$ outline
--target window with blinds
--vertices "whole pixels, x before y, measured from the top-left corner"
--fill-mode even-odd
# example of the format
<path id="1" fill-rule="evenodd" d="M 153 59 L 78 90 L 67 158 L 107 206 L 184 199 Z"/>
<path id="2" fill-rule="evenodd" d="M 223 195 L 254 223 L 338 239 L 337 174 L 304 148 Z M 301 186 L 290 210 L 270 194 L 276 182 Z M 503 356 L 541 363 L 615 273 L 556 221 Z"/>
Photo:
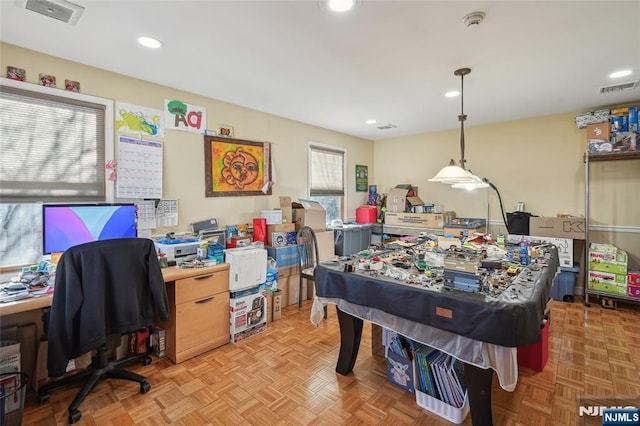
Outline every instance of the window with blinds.
<path id="1" fill-rule="evenodd" d="M 57 201 L 105 201 L 105 180 L 104 175 L 105 153 L 105 105 L 92 103 L 68 97 L 59 96 L 2 85 L 0 89 L 0 147 L 2 154 L 0 158 L 0 197 L 3 202 Z"/>
<path id="2" fill-rule="evenodd" d="M 311 196 L 344 196 L 344 151 L 335 150 L 323 147 L 310 145 L 310 166 L 311 172 L 309 192 Z"/>
<path id="3" fill-rule="evenodd" d="M 98 202 L 113 199 L 113 184 L 105 179 L 105 163 L 113 158 L 113 102 L 109 100 L 5 79 L 0 79 L 0 270 L 38 263 L 42 257 L 42 202 Z"/>
<path id="4" fill-rule="evenodd" d="M 327 224 L 331 223 L 335 219 L 342 219 L 342 211 L 344 210 L 345 180 L 344 170 L 345 158 L 345 151 L 338 148 L 316 145 L 312 143 L 309 147 L 309 193 L 310 199 L 318 202 L 325 208 Z"/>

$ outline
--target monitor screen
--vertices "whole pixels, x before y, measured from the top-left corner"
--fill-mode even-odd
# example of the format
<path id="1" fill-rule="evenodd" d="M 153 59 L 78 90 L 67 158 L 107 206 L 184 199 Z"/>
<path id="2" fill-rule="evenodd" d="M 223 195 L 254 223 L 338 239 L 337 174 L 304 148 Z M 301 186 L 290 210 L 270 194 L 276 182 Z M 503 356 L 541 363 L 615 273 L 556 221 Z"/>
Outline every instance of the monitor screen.
<path id="1" fill-rule="evenodd" d="M 56 252 L 63 252 L 70 247 L 80 244 L 100 240 L 128 237 L 136 237 L 136 208 L 134 204 L 63 204 L 50 205 L 44 204 L 43 209 L 43 254 L 50 254 Z"/>

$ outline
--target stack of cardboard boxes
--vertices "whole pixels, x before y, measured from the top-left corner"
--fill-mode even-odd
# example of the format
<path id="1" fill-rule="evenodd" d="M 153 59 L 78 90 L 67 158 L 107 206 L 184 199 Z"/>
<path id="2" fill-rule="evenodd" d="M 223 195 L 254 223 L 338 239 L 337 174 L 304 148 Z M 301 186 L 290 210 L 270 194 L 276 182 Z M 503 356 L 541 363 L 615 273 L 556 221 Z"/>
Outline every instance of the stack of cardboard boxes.
<path id="1" fill-rule="evenodd" d="M 313 296 L 313 285 L 308 285 L 309 290 L 300 295 L 299 286 L 299 261 L 296 238 L 297 231 L 303 226 L 309 226 L 315 231 L 318 243 L 320 261 L 334 257 L 334 242 L 333 231 L 326 231 L 326 213 L 324 209 L 319 203 L 307 200 L 298 200 L 298 202 L 292 202 L 290 197 L 279 197 L 279 207 L 275 210 L 281 212 L 281 223 L 267 223 L 267 250 L 268 256 L 276 260 L 278 269 L 278 288 L 280 292 L 280 308 L 297 304 L 300 296 L 305 301 Z M 271 317 L 277 319 L 272 309 Z M 270 306 L 276 307 L 276 300 Z M 271 218 L 278 216 L 272 213 Z"/>
<path id="2" fill-rule="evenodd" d="M 612 296 L 627 296 L 627 267 L 628 257 L 626 252 L 612 245 L 592 243 L 589 249 L 589 261 L 588 284 L 589 289 L 612 294 Z"/>
<path id="3" fill-rule="evenodd" d="M 432 229 L 440 229 L 444 228 L 445 223 L 451 222 L 456 216 L 455 212 L 449 212 L 433 213 L 435 206 L 432 204 L 425 204 L 418 195 L 418 188 L 410 185 L 399 185 L 388 191 L 386 199 L 385 225 Z"/>

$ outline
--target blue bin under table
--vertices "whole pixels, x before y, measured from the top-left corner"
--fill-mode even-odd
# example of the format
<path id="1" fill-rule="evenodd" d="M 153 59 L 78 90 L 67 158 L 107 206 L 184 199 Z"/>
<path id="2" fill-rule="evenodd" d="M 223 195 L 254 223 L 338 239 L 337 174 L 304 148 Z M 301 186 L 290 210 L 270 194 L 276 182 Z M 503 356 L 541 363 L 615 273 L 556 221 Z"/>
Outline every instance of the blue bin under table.
<path id="1" fill-rule="evenodd" d="M 560 301 L 571 302 L 574 300 L 574 289 L 577 276 L 580 271 L 580 267 L 579 264 L 574 262 L 574 266 L 570 268 L 568 267 L 561 267 L 560 272 L 554 279 L 550 295 L 552 299 Z"/>

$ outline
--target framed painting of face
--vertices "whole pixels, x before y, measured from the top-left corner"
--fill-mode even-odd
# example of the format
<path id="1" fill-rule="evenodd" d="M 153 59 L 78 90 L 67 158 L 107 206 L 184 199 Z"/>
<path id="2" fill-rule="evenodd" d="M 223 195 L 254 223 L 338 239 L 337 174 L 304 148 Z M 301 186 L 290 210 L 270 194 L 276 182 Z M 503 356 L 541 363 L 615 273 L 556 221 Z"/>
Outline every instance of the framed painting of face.
<path id="1" fill-rule="evenodd" d="M 205 135 L 204 140 L 206 197 L 258 195 L 271 195 L 271 187 L 269 183 L 271 179 L 270 160 L 270 143 L 264 142 L 257 142 Z"/>

